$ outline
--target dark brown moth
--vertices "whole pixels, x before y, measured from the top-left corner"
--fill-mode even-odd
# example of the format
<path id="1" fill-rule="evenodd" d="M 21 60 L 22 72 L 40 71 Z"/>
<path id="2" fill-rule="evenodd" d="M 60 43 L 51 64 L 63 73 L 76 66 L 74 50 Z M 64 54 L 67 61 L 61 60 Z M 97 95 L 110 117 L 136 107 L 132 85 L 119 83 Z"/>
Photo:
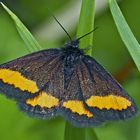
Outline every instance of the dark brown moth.
<path id="1" fill-rule="evenodd" d="M 70 36 L 54 16 L 55 19 L 64 30 L 70 38 L 70 42 L 66 44 L 62 47 L 57 49 L 52 49 L 44 50 L 27 55 L 7 63 L 0 65 L 0 92 L 7 96 L 7 97 L 15 100 L 20 108 L 22 110 L 31 116 L 38 117 L 42 119 L 46 119 L 54 117 L 60 115 L 77 127 L 85 127 L 101 125 L 103 123 L 107 121 L 120 120 L 125 120 L 132 117 L 136 114 L 138 109 L 133 100 L 113 77 L 93 58 L 85 54 L 83 50 L 79 48 L 80 39 L 89 34 L 93 32 L 92 31 L 79 38 L 75 40 L 71 40 Z"/>

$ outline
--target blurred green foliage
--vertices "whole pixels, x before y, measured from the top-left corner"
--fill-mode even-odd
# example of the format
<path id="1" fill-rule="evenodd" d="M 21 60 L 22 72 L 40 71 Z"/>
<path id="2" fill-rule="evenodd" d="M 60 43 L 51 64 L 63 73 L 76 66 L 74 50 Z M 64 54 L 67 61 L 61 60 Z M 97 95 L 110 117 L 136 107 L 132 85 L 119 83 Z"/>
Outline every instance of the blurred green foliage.
<path id="1" fill-rule="evenodd" d="M 19 111 L 14 101 L 9 100 L 1 95 L 0 98 L 0 139 L 5 140 L 18 140 L 16 139 L 25 140 L 63 140 L 64 134 L 64 129 L 65 123 L 63 118 L 58 118 L 47 121 L 30 118 L 23 113 Z M 116 28 L 109 10 L 107 9 L 103 12 L 96 16 L 95 22 L 95 26 L 98 26 L 99 28 L 94 35 L 94 47 L 93 51 L 94 58 L 100 62 L 105 68 L 113 74 L 119 73 L 128 63 L 132 60 L 127 50 L 121 40 Z M 18 15 L 29 29 L 32 30 L 36 28 L 40 24 L 49 17 L 48 13 L 46 11 L 47 7 L 56 13 L 60 9 L 64 7 L 68 2 L 63 0 L 55 1 L 48 1 L 42 0 L 38 2 L 31 0 L 30 1 L 24 0 L 17 1 L 17 0 L 10 1 L 8 0 L 4 0 L 4 3 Z M 29 53 L 26 48 L 23 42 L 20 38 L 18 34 L 12 21 L 2 8 L 0 8 L 0 63 L 3 63 L 24 55 Z M 102 126 L 98 127 L 94 129 L 99 140 L 133 140 L 140 140 L 140 135 L 139 131 L 140 127 L 140 119 L 139 115 L 134 118 L 130 120 L 122 122 L 110 122 Z M 139 41 L 140 37 L 139 22 L 140 24 L 139 11 L 140 0 L 128 1 L 123 0 L 120 4 L 120 7 L 133 32 L 138 40 Z M 137 69 L 134 64 L 127 77 L 121 81 L 123 86 L 135 100 L 138 106 L 140 107 L 140 101 L 139 103 L 140 93 L 140 76 Z M 39 42 L 46 48 L 50 48 L 54 46 L 59 46 L 63 40 L 55 42 L 47 42 L 49 43 Z M 90 140 L 92 136 L 92 129 L 90 128 L 86 130 L 88 135 L 87 140 Z"/>

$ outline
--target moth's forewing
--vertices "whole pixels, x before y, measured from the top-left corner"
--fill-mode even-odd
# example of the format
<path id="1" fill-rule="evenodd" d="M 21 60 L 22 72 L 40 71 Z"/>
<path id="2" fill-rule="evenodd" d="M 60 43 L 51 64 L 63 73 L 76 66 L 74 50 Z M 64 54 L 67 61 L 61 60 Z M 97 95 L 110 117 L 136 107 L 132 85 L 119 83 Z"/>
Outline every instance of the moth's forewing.
<path id="1" fill-rule="evenodd" d="M 48 73 L 46 70 L 46 66 L 49 73 L 50 73 L 52 69 L 48 66 L 50 62 L 51 61 L 52 61 L 59 56 L 59 51 L 54 49 L 50 50 L 44 51 L 42 51 L 31 54 L 28 55 L 17 59 L 7 63 L 0 65 L 0 91 L 6 95 L 11 98 L 13 98 L 18 101 L 21 101 L 29 98 L 34 97 L 35 94 L 40 91 L 40 90 L 45 84 L 47 80 L 45 78 Z M 54 64 L 50 66 L 53 67 L 55 67 L 55 62 Z"/>
<path id="2" fill-rule="evenodd" d="M 134 101 L 120 85 L 96 60 L 88 56 L 85 56 L 82 60 L 81 65 L 79 65 L 78 72 L 80 82 L 83 95 L 85 102 L 87 105 L 89 110 L 96 116 L 100 119 L 105 121 L 108 120 L 124 120 L 132 117 L 137 113 L 137 109 L 136 105 Z"/>

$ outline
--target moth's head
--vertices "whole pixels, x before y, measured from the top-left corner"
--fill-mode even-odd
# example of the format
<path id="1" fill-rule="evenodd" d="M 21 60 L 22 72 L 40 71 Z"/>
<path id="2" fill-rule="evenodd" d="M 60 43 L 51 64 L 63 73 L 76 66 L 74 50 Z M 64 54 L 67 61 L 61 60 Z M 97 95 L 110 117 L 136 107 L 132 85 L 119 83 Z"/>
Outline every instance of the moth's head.
<path id="1" fill-rule="evenodd" d="M 70 42 L 66 44 L 66 47 L 69 48 L 78 48 L 79 46 L 80 40 L 85 37 L 94 32 L 97 28 L 97 27 L 91 31 L 76 39 L 72 40 L 72 39 L 68 33 L 67 34 L 69 38 Z"/>
<path id="2" fill-rule="evenodd" d="M 63 48 L 62 46 L 62 49 L 64 53 L 65 54 L 69 55 L 74 54 L 72 55 L 78 56 L 82 54 L 83 54 L 83 50 L 79 48 L 79 41 L 80 40 L 77 39 L 73 40 L 65 44 Z"/>
<path id="3" fill-rule="evenodd" d="M 79 46 L 79 41 L 80 40 L 77 39 L 73 40 L 68 43 L 67 43 L 66 47 L 71 48 L 78 48 Z"/>

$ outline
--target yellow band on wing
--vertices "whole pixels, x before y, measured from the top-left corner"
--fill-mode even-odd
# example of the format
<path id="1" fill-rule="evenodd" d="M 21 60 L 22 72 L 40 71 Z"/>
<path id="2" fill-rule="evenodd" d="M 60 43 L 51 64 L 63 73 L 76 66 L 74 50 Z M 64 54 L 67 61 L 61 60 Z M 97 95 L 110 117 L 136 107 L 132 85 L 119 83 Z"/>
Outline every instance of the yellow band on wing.
<path id="1" fill-rule="evenodd" d="M 72 112 L 77 113 L 80 115 L 85 115 L 89 117 L 93 117 L 93 114 L 91 113 L 87 110 L 86 109 L 84 106 L 83 102 L 82 101 L 78 101 L 70 100 L 71 101 L 64 102 L 63 105 L 64 107 L 71 110 Z"/>
<path id="2" fill-rule="evenodd" d="M 36 82 L 33 81 L 28 79 L 21 75 L 22 74 L 17 71 L 15 71 L 8 69 L 0 69 L 0 80 L 1 80 L 5 83 L 10 85 L 14 85 L 15 88 L 18 88 L 23 91 L 27 91 L 33 93 L 35 93 L 39 91 L 38 86 L 37 88 Z"/>
<path id="3" fill-rule="evenodd" d="M 96 107 L 100 109 L 105 109 L 110 110 L 108 109 L 121 110 L 126 109 L 131 106 L 131 101 L 130 101 L 127 99 L 123 97 L 119 96 L 111 95 L 107 95 L 109 96 L 92 96 L 88 99 L 86 101 L 87 105 L 91 107 Z"/>
<path id="4" fill-rule="evenodd" d="M 31 99 L 29 99 L 25 102 L 28 104 L 29 104 L 34 107 L 35 106 L 39 105 L 41 107 L 51 108 L 59 105 L 59 99 L 57 99 L 57 98 L 47 94 L 46 92 L 41 92 L 38 96 Z"/>

